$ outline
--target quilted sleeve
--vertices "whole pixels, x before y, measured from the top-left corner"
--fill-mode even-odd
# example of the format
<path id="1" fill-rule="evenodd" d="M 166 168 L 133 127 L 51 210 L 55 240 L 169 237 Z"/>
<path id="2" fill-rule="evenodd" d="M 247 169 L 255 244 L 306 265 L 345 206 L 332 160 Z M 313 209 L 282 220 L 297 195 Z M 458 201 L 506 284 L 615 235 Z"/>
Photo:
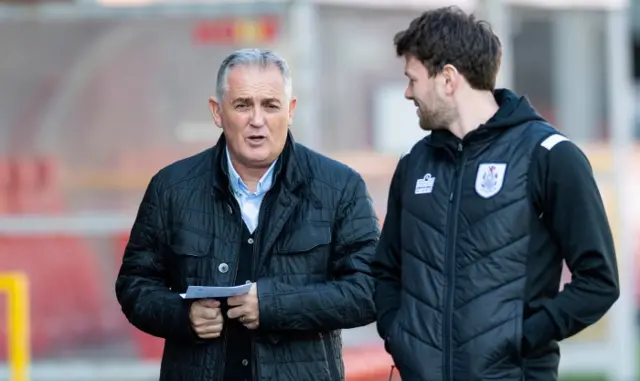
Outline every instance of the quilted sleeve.
<path id="1" fill-rule="evenodd" d="M 171 291 L 167 284 L 167 266 L 161 250 L 164 232 L 163 225 L 163 211 L 158 192 L 158 174 L 151 181 L 145 193 L 137 214 L 124 255 L 123 260 L 116 282 L 116 296 L 127 319 L 137 328 L 151 335 L 171 340 L 196 340 L 195 333 L 191 330 L 189 316 L 189 303 L 181 298 L 178 293 Z"/>
<path id="2" fill-rule="evenodd" d="M 329 269 L 333 280 L 323 283 L 313 284 L 303 287 L 296 287 L 268 278 L 259 279 L 257 283 L 260 303 L 260 327 L 271 330 L 332 330 L 353 328 L 371 323 L 375 320 L 375 312 L 373 302 L 373 280 L 370 267 L 378 240 L 380 227 L 372 206 L 372 202 L 362 178 L 354 172 L 347 184 L 340 202 L 336 221 L 333 266 Z"/>

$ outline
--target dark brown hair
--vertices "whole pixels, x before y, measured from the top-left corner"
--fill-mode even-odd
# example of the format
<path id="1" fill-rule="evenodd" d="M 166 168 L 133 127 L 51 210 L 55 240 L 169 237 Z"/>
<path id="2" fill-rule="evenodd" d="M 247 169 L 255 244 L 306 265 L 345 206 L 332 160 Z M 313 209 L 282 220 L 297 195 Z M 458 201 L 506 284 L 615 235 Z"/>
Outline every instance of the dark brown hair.
<path id="1" fill-rule="evenodd" d="M 397 56 L 413 56 L 424 64 L 431 77 L 440 73 L 446 64 L 452 64 L 465 78 L 473 89 L 493 91 L 500 65 L 502 54 L 502 50 L 500 40 L 493 32 L 490 25 L 486 21 L 477 20 L 474 15 L 467 14 L 458 7 L 452 6 L 427 11 L 410 23 L 409 28 L 396 34 L 394 38 Z"/>

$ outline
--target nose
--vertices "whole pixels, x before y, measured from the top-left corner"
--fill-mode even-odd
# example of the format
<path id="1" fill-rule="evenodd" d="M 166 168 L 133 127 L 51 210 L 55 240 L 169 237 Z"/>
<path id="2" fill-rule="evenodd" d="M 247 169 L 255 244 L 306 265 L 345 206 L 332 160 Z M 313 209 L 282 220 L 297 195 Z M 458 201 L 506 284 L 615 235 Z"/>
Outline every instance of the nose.
<path id="1" fill-rule="evenodd" d="M 407 87 L 405 91 L 404 96 L 407 100 L 413 100 L 412 92 L 410 87 Z"/>
<path id="2" fill-rule="evenodd" d="M 265 115 L 261 107 L 254 107 L 253 110 L 253 114 L 251 118 L 250 125 L 257 128 L 261 127 L 265 125 Z"/>

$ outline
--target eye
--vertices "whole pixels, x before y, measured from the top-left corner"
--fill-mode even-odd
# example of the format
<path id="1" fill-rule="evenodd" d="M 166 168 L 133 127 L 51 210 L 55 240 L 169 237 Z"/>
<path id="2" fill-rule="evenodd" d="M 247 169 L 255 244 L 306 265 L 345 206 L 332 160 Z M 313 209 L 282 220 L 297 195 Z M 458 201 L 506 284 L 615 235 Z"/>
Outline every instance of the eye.
<path id="1" fill-rule="evenodd" d="M 274 104 L 270 104 L 266 105 L 266 107 L 268 110 L 276 111 L 280 109 L 278 105 Z"/>
<path id="2" fill-rule="evenodd" d="M 242 111 L 247 109 L 248 107 L 248 105 L 246 104 L 238 104 L 236 105 L 235 105 L 234 109 L 237 111 Z"/>

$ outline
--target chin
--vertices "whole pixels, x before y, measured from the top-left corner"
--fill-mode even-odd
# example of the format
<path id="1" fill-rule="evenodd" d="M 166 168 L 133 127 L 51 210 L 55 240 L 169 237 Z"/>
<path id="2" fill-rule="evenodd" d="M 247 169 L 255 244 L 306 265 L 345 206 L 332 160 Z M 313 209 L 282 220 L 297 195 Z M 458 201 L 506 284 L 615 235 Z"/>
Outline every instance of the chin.
<path id="1" fill-rule="evenodd" d="M 433 129 L 433 127 L 429 125 L 423 124 L 425 123 L 420 123 L 419 126 L 422 130 L 427 131 L 432 131 Z"/>
<path id="2" fill-rule="evenodd" d="M 246 160 L 258 164 L 264 164 L 269 163 L 275 160 L 274 156 L 271 150 L 267 147 L 260 147 L 258 148 L 249 148 L 245 155 Z"/>

